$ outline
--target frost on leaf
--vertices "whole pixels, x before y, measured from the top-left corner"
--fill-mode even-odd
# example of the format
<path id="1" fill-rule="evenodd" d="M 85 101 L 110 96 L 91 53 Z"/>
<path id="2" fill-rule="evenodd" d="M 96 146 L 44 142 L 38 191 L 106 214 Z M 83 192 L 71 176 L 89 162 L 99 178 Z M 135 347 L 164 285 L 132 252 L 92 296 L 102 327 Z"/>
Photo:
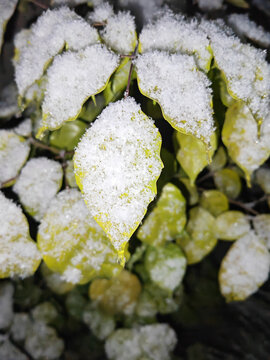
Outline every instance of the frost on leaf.
<path id="1" fill-rule="evenodd" d="M 41 15 L 35 24 L 31 27 L 31 31 L 25 31 L 15 39 L 15 78 L 19 91 L 20 96 L 24 96 L 26 90 L 36 81 L 40 79 L 46 69 L 53 58 L 65 47 L 72 50 L 78 50 L 98 42 L 99 38 L 97 30 L 92 27 L 83 19 L 74 12 L 66 7 L 54 10 L 48 10 Z"/>
<path id="2" fill-rule="evenodd" d="M 93 45 L 77 52 L 67 52 L 56 57 L 53 63 L 48 70 L 48 81 L 44 101 L 42 105 L 43 119 L 41 132 L 47 129 L 54 130 L 60 127 L 64 122 L 76 119 L 81 110 L 83 104 L 89 97 L 102 91 L 105 87 L 111 75 L 118 65 L 118 56 L 114 54 L 101 45 Z"/>
<path id="3" fill-rule="evenodd" d="M 264 121 L 269 112 L 270 100 L 270 66 L 266 61 L 266 53 L 247 44 L 242 44 L 239 39 L 231 35 L 228 29 L 224 27 L 223 23 L 216 24 L 204 21 L 201 25 L 202 31 L 204 30 L 210 38 L 210 44 L 213 52 L 216 65 L 221 71 L 225 79 L 229 94 L 236 100 L 241 100 L 246 103 L 259 125 Z"/>
<path id="4" fill-rule="evenodd" d="M 160 158 L 161 137 L 153 122 L 141 110 L 131 97 L 111 104 L 102 112 L 93 125 L 86 133 L 79 144 L 74 156 L 75 172 L 77 182 L 82 191 L 86 203 L 91 213 L 110 238 L 114 247 L 118 250 L 120 258 L 129 239 L 139 225 L 145 214 L 148 205 L 153 199 L 156 193 L 156 182 L 161 172 L 163 165 Z"/>
<path id="5" fill-rule="evenodd" d="M 40 260 L 41 258 L 35 242 L 30 237 L 28 223 L 26 218 L 19 207 L 1 193 L 0 194 L 0 278 L 19 276 L 23 278 L 32 275 L 40 264 Z"/>
<path id="6" fill-rule="evenodd" d="M 14 12 L 17 5 L 18 0 L 1 0 L 0 5 L 0 54 L 4 36 L 4 34 L 7 23 Z"/>
<path id="7" fill-rule="evenodd" d="M 184 53 L 191 55 L 195 55 L 196 62 L 199 68 L 207 72 L 210 68 L 212 56 L 207 35 L 198 29 L 198 23 L 196 19 L 189 21 L 183 17 L 168 11 L 160 16 L 155 22 L 144 27 L 140 35 L 139 51 L 143 53 L 155 50 L 167 51 L 173 53 L 177 52 Z"/>
<path id="8" fill-rule="evenodd" d="M 235 301 L 244 300 L 249 296 L 257 291 L 260 286 L 267 280 L 270 266 L 270 256 L 267 247 L 259 237 L 252 231 L 250 232 L 236 241 L 231 247 L 221 263 L 221 267 L 219 273 L 219 282 L 222 295 L 226 298 L 227 301 Z"/>
<path id="9" fill-rule="evenodd" d="M 250 177 L 254 170 L 255 170 L 270 156 L 270 146 L 269 142 L 270 130 L 270 113 L 263 123 L 261 130 L 261 135 L 259 138 L 257 131 L 257 125 L 255 120 L 248 108 L 243 102 L 237 102 L 227 110 L 226 116 L 222 132 L 222 139 L 227 149 L 230 156 L 233 160 L 245 173 L 248 181 L 250 181 Z"/>
<path id="10" fill-rule="evenodd" d="M 181 192 L 177 187 L 170 183 L 169 183 L 164 186 L 160 197 L 155 207 L 147 217 L 143 224 L 138 231 L 137 236 L 140 240 L 154 246 L 163 245 L 166 241 L 170 241 L 176 238 L 182 231 L 186 222 L 186 202 Z"/>
<path id="11" fill-rule="evenodd" d="M 238 197 L 241 192 L 242 186 L 241 180 L 239 175 L 238 172 L 230 168 L 224 168 L 214 172 L 214 181 L 215 185 L 217 188 L 219 190 L 227 196 L 232 199 L 234 199 Z"/>
<path id="12" fill-rule="evenodd" d="M 11 131 L 5 130 L 0 130 L 0 187 L 1 184 L 10 180 L 15 181 L 14 179 L 25 162 L 28 156 L 30 151 L 30 147 L 27 141 L 23 138 L 15 134 Z M 4 184 L 7 186 L 12 184 Z"/>
<path id="13" fill-rule="evenodd" d="M 105 342 L 105 350 L 109 360 L 136 360 L 140 359 L 159 360 L 170 360 L 171 358 L 170 354 L 174 349 L 177 343 L 177 337 L 175 332 L 168 324 L 154 324 L 128 329 L 117 329 Z"/>
<path id="14" fill-rule="evenodd" d="M 228 211 L 224 212 L 218 216 L 215 220 L 214 231 L 215 235 L 218 239 L 227 240 L 234 240 L 239 238 L 245 235 L 250 231 L 250 225 L 248 220 L 244 213 L 237 211 L 231 210 L 233 211 Z"/>
<path id="15" fill-rule="evenodd" d="M 237 13 L 229 15 L 228 19 L 228 23 L 239 36 L 242 37 L 246 38 L 256 43 L 261 46 L 266 48 L 270 46 L 270 33 L 265 31 L 263 27 L 259 25 L 257 25 L 254 21 L 250 20 L 248 15 L 246 14 L 235 14 Z"/>
<path id="16" fill-rule="evenodd" d="M 109 3 L 105 2 L 106 3 L 102 3 L 94 8 L 94 10 L 88 14 L 88 20 L 92 23 L 101 23 L 105 22 L 112 16 L 114 16 L 114 13 L 113 8 Z"/>
<path id="17" fill-rule="evenodd" d="M 102 38 L 107 45 L 114 50 L 122 54 L 128 54 L 134 51 L 136 44 L 137 40 L 135 20 L 133 16 L 128 12 L 119 12 L 119 13 L 108 18 L 106 25 L 104 29 L 101 33 Z"/>
<path id="18" fill-rule="evenodd" d="M 93 302 L 88 305 L 83 313 L 83 319 L 84 323 L 88 326 L 93 334 L 100 340 L 105 340 L 114 330 L 116 326 L 116 322 L 114 318 L 114 317 L 99 310 L 95 304 Z"/>
<path id="19" fill-rule="evenodd" d="M 60 189 L 62 184 L 63 172 L 61 163 L 42 157 L 29 160 L 22 170 L 13 189 L 20 199 L 20 200 L 26 211 L 38 221 L 40 221 L 47 210 L 50 203 L 56 194 Z"/>
<path id="20" fill-rule="evenodd" d="M 52 271 L 60 273 L 65 281 L 76 284 L 76 283 L 83 284 L 97 276 L 111 276 L 120 271 L 121 267 L 117 263 L 117 255 L 110 243 L 106 235 L 90 214 L 83 200 L 80 192 L 75 189 L 61 191 L 51 202 L 48 210 L 42 220 L 39 228 L 38 237 L 38 245 L 45 263 Z"/>
<path id="21" fill-rule="evenodd" d="M 173 243 L 171 243 L 163 247 L 149 247 L 146 252 L 145 259 L 145 267 L 152 282 L 162 289 L 172 293 L 180 284 L 185 274 L 187 261 L 180 247 Z"/>
<path id="22" fill-rule="evenodd" d="M 32 122 L 30 118 L 26 118 L 28 119 L 25 119 L 14 128 L 13 129 L 14 133 L 20 136 L 25 137 L 29 137 L 31 136 L 32 128 Z"/>
<path id="23" fill-rule="evenodd" d="M 2 89 L 0 96 L 0 119 L 3 118 L 10 118 L 15 115 L 19 113 L 19 110 L 17 102 L 17 89 L 15 83 L 11 83 Z"/>
<path id="24" fill-rule="evenodd" d="M 205 144 L 199 139 L 189 135 L 183 134 L 177 131 L 176 138 L 180 147 L 176 153 L 176 157 L 181 166 L 189 177 L 192 185 L 193 185 L 198 175 L 209 163 L 216 149 L 217 145 L 217 137 L 216 133 L 212 133 L 210 137 L 210 149 L 206 149 Z"/>
<path id="25" fill-rule="evenodd" d="M 136 64 L 139 90 L 146 96 L 158 102 L 161 107 L 164 117 L 177 131 L 194 136 L 210 145 L 210 138 L 214 131 L 214 124 L 211 105 L 212 100 L 210 87 L 210 83 L 206 75 L 198 70 L 193 57 L 188 55 L 174 54 L 170 55 L 164 52 L 154 51 L 155 52 L 146 53 L 138 57 Z"/>
<path id="26" fill-rule="evenodd" d="M 253 226 L 257 235 L 260 239 L 264 241 L 268 249 L 270 250 L 270 214 L 262 214 L 255 216 L 253 219 Z"/>

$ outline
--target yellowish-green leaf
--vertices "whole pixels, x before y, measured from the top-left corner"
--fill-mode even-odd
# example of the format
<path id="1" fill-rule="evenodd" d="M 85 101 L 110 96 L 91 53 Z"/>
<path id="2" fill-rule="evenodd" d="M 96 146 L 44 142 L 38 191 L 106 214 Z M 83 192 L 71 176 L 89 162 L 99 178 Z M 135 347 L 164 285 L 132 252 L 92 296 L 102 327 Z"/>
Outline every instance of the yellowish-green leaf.
<path id="1" fill-rule="evenodd" d="M 137 235 L 140 240 L 146 243 L 154 246 L 163 245 L 166 241 L 170 241 L 176 238 L 182 231 L 186 222 L 186 202 L 181 192 L 177 187 L 170 183 L 169 183 L 163 187 L 160 197 L 155 207 L 148 216 L 138 231 Z"/>
<path id="2" fill-rule="evenodd" d="M 189 177 L 192 185 L 194 183 L 199 173 L 209 164 L 216 149 L 217 145 L 217 138 L 216 133 L 213 133 L 210 138 L 210 148 L 208 149 L 202 141 L 193 136 L 187 135 L 177 132 L 176 135 L 177 140 L 181 148 L 177 152 L 176 157 L 178 161 L 183 168 L 186 173 Z"/>
<path id="3" fill-rule="evenodd" d="M 256 182 L 262 189 L 266 194 L 270 194 L 270 169 L 268 168 L 260 168 L 256 171 L 255 176 L 255 180 Z"/>
<path id="4" fill-rule="evenodd" d="M 18 276 L 24 278 L 33 275 L 39 265 L 41 260 L 41 256 L 37 248 L 36 244 L 31 238 L 29 234 L 29 226 L 27 220 L 22 211 L 17 205 L 7 198 L 0 192 L 0 224 L 1 222 L 0 231 L 0 278 L 4 278 Z"/>
<path id="5" fill-rule="evenodd" d="M 194 184 L 192 185 L 189 178 L 185 177 L 180 177 L 179 179 L 184 185 L 188 192 L 188 204 L 191 206 L 195 205 L 198 203 L 199 199 L 199 195 L 196 187 Z"/>
<path id="6" fill-rule="evenodd" d="M 233 199 L 237 198 L 240 194 L 242 185 L 241 184 L 241 180 L 237 172 L 229 168 L 225 168 L 220 170 L 219 170 L 214 173 L 214 181 L 217 188 L 223 193 L 230 198 Z"/>
<path id="7" fill-rule="evenodd" d="M 217 240 L 214 234 L 214 225 L 215 219 L 208 211 L 201 207 L 196 207 L 191 209 L 189 215 L 189 220 L 186 229 L 177 240 L 177 242 L 181 247 L 184 251 L 187 258 L 188 264 L 192 264 L 196 263 L 200 261 L 213 250 L 217 242 Z"/>
<path id="8" fill-rule="evenodd" d="M 200 201 L 200 205 L 207 210 L 214 216 L 217 216 L 225 211 L 229 210 L 229 203 L 227 197 L 221 192 L 217 190 L 207 190 L 202 193 Z"/>
<path id="9" fill-rule="evenodd" d="M 161 172 L 163 165 L 160 157 L 161 137 L 152 120 L 147 117 L 132 98 L 128 98 L 110 104 L 101 114 L 92 126 L 83 137 L 76 150 L 74 157 L 74 161 L 76 180 L 83 194 L 86 203 L 91 213 L 112 241 L 113 246 L 117 249 L 120 259 L 123 260 L 123 253 L 129 239 L 139 225 L 146 212 L 148 204 L 152 201 L 156 193 L 156 182 Z"/>
<path id="10" fill-rule="evenodd" d="M 41 222 L 38 233 L 38 247 L 47 266 L 53 271 L 61 274 L 63 279 L 70 283 L 77 284 L 75 283 L 83 284 L 98 276 L 112 276 L 118 274 L 122 267 L 117 263 L 117 254 L 111 245 L 109 239 L 90 214 L 85 204 L 79 191 L 75 189 L 62 191 L 53 199 L 47 212 Z"/>
<path id="11" fill-rule="evenodd" d="M 227 161 L 227 157 L 226 152 L 223 146 L 220 146 L 217 151 L 213 157 L 211 164 L 209 164 L 209 169 L 213 172 L 219 170 L 220 170 L 226 165 Z"/>
<path id="12" fill-rule="evenodd" d="M 222 139 L 227 149 L 230 156 L 233 160 L 245 173 L 249 185 L 250 183 L 250 177 L 254 170 L 255 170 L 270 156 L 270 146 L 269 142 L 270 130 L 270 114 L 265 120 L 261 128 L 260 138 L 257 133 L 257 126 L 256 122 L 248 108 L 243 102 L 237 102 L 227 110 L 225 122 L 222 131 Z"/>
<path id="13" fill-rule="evenodd" d="M 73 160 L 69 160 L 71 161 L 67 161 L 67 165 L 65 169 L 65 178 L 67 182 L 68 186 L 72 187 L 73 188 L 77 188 L 78 186 L 75 178 L 74 169 L 74 165 Z"/>
<path id="14" fill-rule="evenodd" d="M 215 235 L 218 239 L 227 240 L 234 240 L 239 238 L 245 235 L 250 231 L 250 224 L 245 214 L 239 211 L 235 211 L 231 210 L 233 211 L 228 211 L 224 212 L 218 216 L 215 220 L 214 231 Z"/>
<path id="15" fill-rule="evenodd" d="M 233 244 L 222 261 L 219 273 L 219 279 L 220 289 L 222 294 L 228 302 L 231 301 L 240 301 L 245 299 L 257 291 L 260 286 L 267 280 L 269 272 L 270 262 L 270 256 L 267 248 L 263 242 L 257 237 L 253 231 L 251 231 L 239 239 L 235 242 Z"/>

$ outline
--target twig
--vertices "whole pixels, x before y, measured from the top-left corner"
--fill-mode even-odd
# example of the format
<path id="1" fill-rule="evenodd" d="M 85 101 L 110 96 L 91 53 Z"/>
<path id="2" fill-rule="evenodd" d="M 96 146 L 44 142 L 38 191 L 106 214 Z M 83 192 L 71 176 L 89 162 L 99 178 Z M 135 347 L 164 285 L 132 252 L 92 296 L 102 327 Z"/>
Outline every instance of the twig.
<path id="1" fill-rule="evenodd" d="M 46 150 L 58 155 L 61 155 L 61 151 L 63 150 L 60 150 L 54 147 L 49 146 L 37 140 L 32 137 L 30 137 L 29 140 L 30 143 L 36 147 L 39 148 Z"/>
<path id="2" fill-rule="evenodd" d="M 130 54 L 122 54 L 121 53 L 120 58 L 129 58 L 133 59 L 137 56 L 136 55 Z"/>
<path id="3" fill-rule="evenodd" d="M 46 10 L 50 7 L 46 5 L 41 3 L 36 0 L 27 0 L 30 2 L 43 9 Z"/>
<path id="4" fill-rule="evenodd" d="M 264 194 L 262 197 L 257 200 L 247 203 L 246 202 L 246 206 L 253 207 L 257 205 L 258 203 L 262 202 L 267 201 L 269 196 L 268 194 Z"/>
<path id="5" fill-rule="evenodd" d="M 242 208 L 243 209 L 248 212 L 254 215 L 260 215 L 258 214 L 260 213 L 255 210 L 251 208 L 245 204 L 241 202 L 231 199 L 229 199 L 229 202 L 232 204 Z"/>
<path id="6" fill-rule="evenodd" d="M 211 172 L 209 172 L 197 180 L 198 185 L 199 184 L 211 177 L 213 177 L 213 173 Z"/>
<path id="7" fill-rule="evenodd" d="M 106 22 L 95 22 L 91 25 L 94 27 L 102 27 L 106 25 Z"/>
<path id="8" fill-rule="evenodd" d="M 126 90 L 124 94 L 124 98 L 126 99 L 129 95 L 130 86 L 131 82 L 131 78 L 134 65 L 133 66 L 133 62 L 131 62 L 129 73 L 127 86 Z M 137 52 L 138 46 L 138 41 L 137 44 L 133 53 L 132 54 L 133 58 L 135 57 Z"/>

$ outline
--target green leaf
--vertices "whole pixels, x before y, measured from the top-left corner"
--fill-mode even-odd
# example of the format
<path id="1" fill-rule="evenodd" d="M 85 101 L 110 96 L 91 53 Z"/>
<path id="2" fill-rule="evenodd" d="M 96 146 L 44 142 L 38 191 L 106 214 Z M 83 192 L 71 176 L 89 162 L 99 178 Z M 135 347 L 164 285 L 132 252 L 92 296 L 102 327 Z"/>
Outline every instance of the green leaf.
<path id="1" fill-rule="evenodd" d="M 121 270 L 121 266 L 117 264 L 117 254 L 111 245 L 106 235 L 89 213 L 85 204 L 79 191 L 75 189 L 71 189 L 62 191 L 53 199 L 47 212 L 43 218 L 40 225 L 37 238 L 39 248 L 46 265 L 53 271 L 61 274 L 63 279 L 69 283 L 78 284 L 83 284 L 98 276 L 112 276 L 116 274 Z"/>
<path id="2" fill-rule="evenodd" d="M 237 172 L 229 168 L 226 168 L 219 170 L 214 173 L 214 181 L 217 188 L 223 193 L 227 196 L 232 199 L 234 199 L 238 197 L 241 191 L 242 186 L 241 184 L 241 180 Z"/>
<path id="3" fill-rule="evenodd" d="M 261 136 L 258 138 L 256 122 L 251 113 L 245 104 L 241 102 L 237 102 L 227 110 L 226 117 L 222 132 L 222 139 L 228 150 L 229 155 L 233 160 L 245 173 L 249 185 L 250 183 L 250 177 L 254 170 L 255 170 L 270 156 L 269 133 L 270 135 L 268 121 L 266 118 L 261 129 Z"/>
<path id="4" fill-rule="evenodd" d="M 200 261 L 213 250 L 217 242 L 217 240 L 214 234 L 213 230 L 215 218 L 206 210 L 201 207 L 195 207 L 190 210 L 189 215 L 189 220 L 186 229 L 177 240 L 177 242 L 181 247 L 186 255 L 188 264 L 192 264 L 196 263 Z"/>
<path id="5" fill-rule="evenodd" d="M 86 203 L 92 215 L 109 237 L 113 245 L 118 252 L 120 259 L 124 261 L 124 254 L 127 243 L 131 236 L 139 225 L 146 212 L 148 204 L 152 201 L 156 193 L 156 182 L 161 172 L 163 165 L 160 158 L 161 137 L 153 122 L 144 114 L 132 98 L 128 98 L 110 104 L 101 114 L 96 121 L 83 137 L 75 152 L 74 161 L 76 180 L 83 194 Z"/>
<path id="6" fill-rule="evenodd" d="M 209 169 L 213 172 L 220 170 L 226 165 L 227 161 L 227 157 L 226 152 L 223 146 L 220 146 L 214 156 L 212 160 L 211 164 L 209 164 Z"/>
<path id="7" fill-rule="evenodd" d="M 200 206 L 201 206 L 210 212 L 213 216 L 217 216 L 226 211 L 229 209 L 229 203 L 227 197 L 221 192 L 217 190 L 205 190 L 207 191 L 203 191 L 203 192 L 200 199 Z"/>
<path id="8" fill-rule="evenodd" d="M 143 224 L 139 229 L 137 236 L 140 240 L 150 245 L 156 246 L 163 245 L 166 241 L 170 241 L 176 238 L 182 231 L 186 222 L 186 202 L 181 192 L 177 187 L 170 183 L 164 186 L 158 201 L 155 207 L 147 217 Z"/>
<path id="9" fill-rule="evenodd" d="M 191 206 L 195 205 L 198 203 L 199 199 L 199 195 L 196 187 L 194 184 L 192 185 L 189 178 L 185 177 L 179 177 L 179 181 L 183 183 L 188 193 L 188 204 Z"/>
<path id="10" fill-rule="evenodd" d="M 146 252 L 145 257 L 145 268 L 152 282 L 162 289 L 166 290 L 170 293 L 174 291 L 180 284 L 185 274 L 187 261 L 180 247 L 176 244 L 170 243 L 165 246 L 161 247 L 149 247 Z"/>
<path id="11" fill-rule="evenodd" d="M 7 198 L 0 192 L 0 215 L 1 221 L 4 226 L 1 226 L 0 233 L 0 278 L 4 278 L 18 276 L 23 278 L 34 274 L 40 263 L 41 257 L 35 242 L 31 238 L 29 234 L 29 226 L 27 220 L 22 211 L 17 205 Z"/>
<path id="12" fill-rule="evenodd" d="M 239 211 L 226 211 L 221 214 L 215 219 L 215 223 L 214 228 L 215 235 L 218 239 L 227 240 L 234 240 L 239 238 L 243 236 L 250 231 L 250 224 L 245 214 Z"/>
<path id="13" fill-rule="evenodd" d="M 270 266 L 270 256 L 268 250 L 263 242 L 257 237 L 253 231 L 251 231 L 239 239 L 232 245 L 222 261 L 219 273 L 219 279 L 220 289 L 222 294 L 228 302 L 231 301 L 239 301 L 244 300 L 249 296 L 256 292 L 261 285 L 267 280 Z"/>
<path id="14" fill-rule="evenodd" d="M 176 136 L 177 140 L 181 148 L 177 152 L 176 157 L 178 161 L 183 168 L 186 173 L 189 177 L 192 185 L 194 183 L 199 173 L 208 165 L 211 160 L 214 153 L 217 147 L 217 138 L 216 133 L 212 133 L 210 140 L 210 149 L 208 149 L 202 141 L 192 136 L 183 134 L 177 131 Z"/>
<path id="15" fill-rule="evenodd" d="M 266 194 L 270 194 L 270 169 L 266 168 L 260 168 L 256 171 L 255 176 L 255 180 L 256 182 L 262 189 Z"/>

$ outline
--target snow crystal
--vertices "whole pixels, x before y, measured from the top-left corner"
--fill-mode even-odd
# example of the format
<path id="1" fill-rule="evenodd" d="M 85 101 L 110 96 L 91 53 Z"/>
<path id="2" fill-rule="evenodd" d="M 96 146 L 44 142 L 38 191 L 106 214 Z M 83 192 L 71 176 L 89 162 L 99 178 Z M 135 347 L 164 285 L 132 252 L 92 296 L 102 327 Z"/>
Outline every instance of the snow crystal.
<path id="1" fill-rule="evenodd" d="M 248 38 L 248 39 L 253 41 L 263 47 L 269 47 L 270 45 L 270 33 L 265 31 L 263 27 L 259 25 L 257 25 L 254 21 L 250 20 L 248 14 L 231 14 L 228 18 L 228 23 L 239 36 L 242 36 Z"/>
<path id="2" fill-rule="evenodd" d="M 11 282 L 2 282 L 0 286 L 0 329 L 3 330 L 7 329 L 10 326 L 13 319 L 13 300 L 14 288 Z"/>
<path id="3" fill-rule="evenodd" d="M 144 52 L 156 50 L 168 51 L 173 53 L 178 52 L 185 52 L 190 55 L 194 55 L 198 66 L 203 70 L 207 72 L 210 66 L 212 55 L 209 46 L 209 41 L 206 34 L 199 29 L 198 28 L 198 24 L 196 18 L 190 21 L 186 20 L 183 16 L 175 15 L 171 12 L 167 11 L 153 23 L 144 27 L 140 35 L 140 43 L 139 48 L 141 52 Z"/>
<path id="4" fill-rule="evenodd" d="M 107 45 L 114 50 L 122 54 L 127 54 L 132 53 L 136 45 L 137 38 L 136 33 L 136 29 L 135 20 L 133 16 L 128 12 L 120 12 L 115 15 L 108 18 L 107 23 L 104 29 L 101 33 L 101 35 Z"/>
<path id="5" fill-rule="evenodd" d="M 78 115 L 84 102 L 91 96 L 101 91 L 118 64 L 118 57 L 101 45 L 93 45 L 76 53 L 72 52 L 67 52 L 62 55 L 57 56 L 48 71 L 48 81 L 44 101 L 42 106 L 43 116 L 43 127 L 53 130 L 59 128 L 65 121 L 73 119 Z"/>
<path id="6" fill-rule="evenodd" d="M 15 83 L 11 83 L 2 89 L 0 96 L 0 118 L 9 118 L 19 113 L 19 110 L 17 102 L 17 89 Z"/>
<path id="7" fill-rule="evenodd" d="M 79 191 L 75 189 L 69 189 L 61 192 L 51 201 L 49 208 L 46 214 L 43 218 L 39 227 L 38 238 L 38 245 L 43 256 L 45 262 L 50 269 L 61 274 L 63 280 L 73 283 L 86 283 L 94 276 L 96 276 L 103 271 L 103 265 L 110 266 L 112 272 L 114 264 L 117 269 L 117 257 L 108 239 L 103 231 L 90 214 Z"/>
<path id="8" fill-rule="evenodd" d="M 206 12 L 210 11 L 209 12 L 221 9 L 223 4 L 223 0 L 198 0 L 198 5 L 200 9 Z"/>
<path id="9" fill-rule="evenodd" d="M 6 26 L 7 23 L 10 18 L 15 10 L 18 0 L 1 0 L 0 5 L 0 52 L 1 54 L 1 49 L 4 36 L 4 33 Z"/>
<path id="10" fill-rule="evenodd" d="M 148 325 L 137 328 L 127 329 L 118 329 L 108 338 L 105 344 L 105 350 L 107 355 L 110 360 L 135 360 L 143 358 L 146 358 L 150 360 L 170 360 L 170 355 L 177 343 L 177 337 L 173 329 L 168 324 L 155 324 L 151 325 Z"/>
<path id="11" fill-rule="evenodd" d="M 210 137 L 214 130 L 214 123 L 212 115 L 211 100 L 212 102 L 210 83 L 206 75 L 198 70 L 192 56 L 177 54 L 170 54 L 163 52 L 155 51 L 150 53 L 146 53 L 138 57 L 136 64 L 138 79 L 138 85 L 143 94 L 158 102 L 162 109 L 164 115 L 175 129 L 182 132 L 193 135 L 205 142 L 210 143 Z"/>
<path id="12" fill-rule="evenodd" d="M 239 300 L 243 300 L 258 290 L 258 287 L 262 285 L 267 280 L 270 266 L 270 255 L 264 243 L 257 237 L 253 231 L 250 232 L 236 241 L 229 250 L 222 262 L 219 274 L 219 280 L 221 292 L 228 301 Z"/>
<path id="13" fill-rule="evenodd" d="M 161 140 L 160 135 L 152 120 L 146 117 L 132 98 L 128 98 L 109 105 L 101 114 L 85 134 L 79 144 L 74 156 L 75 174 L 81 183 L 84 198 L 92 215 L 103 228 L 112 241 L 115 248 L 119 250 L 128 240 L 140 223 L 146 211 L 147 206 L 154 198 L 156 191 L 154 182 L 159 176 L 163 165 L 160 159 L 160 150 Z"/>
<path id="14" fill-rule="evenodd" d="M 260 239 L 265 241 L 266 244 L 268 249 L 270 250 L 270 214 L 262 214 L 255 216 L 253 219 L 253 224 L 255 231 L 257 235 Z"/>
<path id="15" fill-rule="evenodd" d="M 26 118 L 28 119 L 23 120 L 17 127 L 13 128 L 13 130 L 17 135 L 25 137 L 29 137 L 31 135 L 32 129 L 32 122 L 30 118 Z"/>
<path id="16" fill-rule="evenodd" d="M 41 158 L 30 159 L 22 170 L 13 188 L 13 189 L 18 195 L 22 204 L 30 215 L 31 214 L 37 221 L 40 221 L 47 210 L 50 203 L 56 194 L 61 189 L 63 174 L 61 164 L 53 160 L 48 159 L 44 157 L 39 157 Z"/>
<path id="17" fill-rule="evenodd" d="M 11 131 L 5 130 L 0 130 L 0 184 L 16 177 L 20 169 L 25 162 L 28 156 L 30 151 L 30 147 L 27 141 L 21 137 L 15 134 Z"/>
<path id="18" fill-rule="evenodd" d="M 0 271 L 0 278 L 18 275 L 24 277 L 32 275 L 40 263 L 40 254 L 37 249 L 36 245 L 31 239 L 29 235 L 28 223 L 20 208 L 7 198 L 0 192 Z"/>
<path id="19" fill-rule="evenodd" d="M 15 46 L 19 45 L 17 58 L 15 58 L 15 78 L 19 90 L 19 94 L 23 96 L 28 87 L 36 81 L 42 76 L 44 71 L 54 56 L 58 54 L 64 47 L 74 50 L 78 50 L 92 44 L 97 43 L 99 39 L 97 30 L 93 28 L 84 20 L 74 12 L 64 7 L 56 10 L 48 10 L 42 14 L 31 28 L 31 32 L 21 34 L 15 41 Z"/>
<path id="20" fill-rule="evenodd" d="M 108 3 L 106 2 L 107 3 L 103 3 L 98 6 L 94 8 L 94 11 L 89 13 L 88 15 L 88 19 L 91 23 L 95 23 L 95 22 L 99 23 L 103 23 L 107 21 L 110 17 L 114 15 L 113 7 Z"/>

